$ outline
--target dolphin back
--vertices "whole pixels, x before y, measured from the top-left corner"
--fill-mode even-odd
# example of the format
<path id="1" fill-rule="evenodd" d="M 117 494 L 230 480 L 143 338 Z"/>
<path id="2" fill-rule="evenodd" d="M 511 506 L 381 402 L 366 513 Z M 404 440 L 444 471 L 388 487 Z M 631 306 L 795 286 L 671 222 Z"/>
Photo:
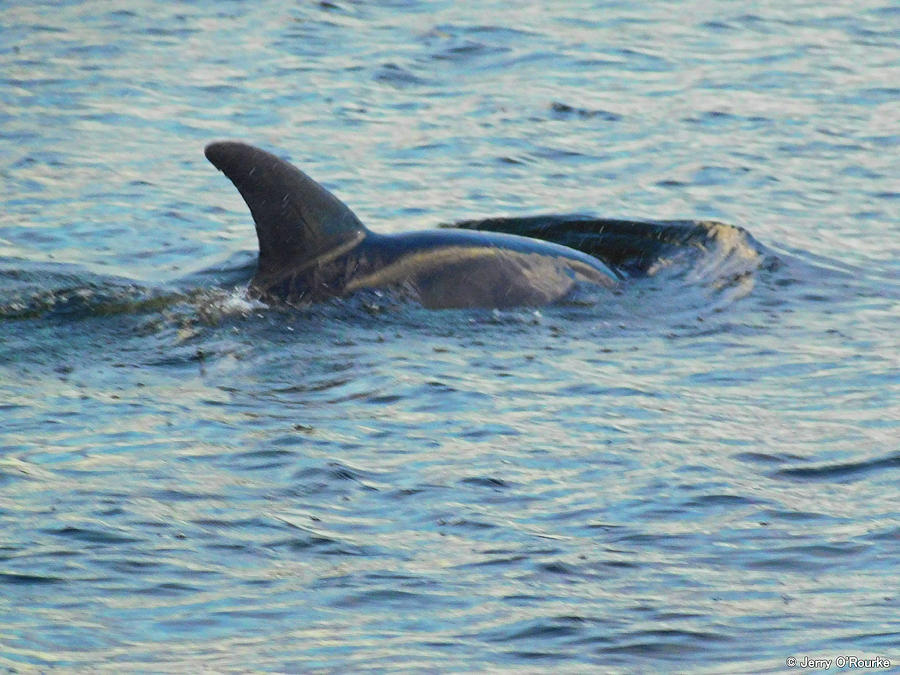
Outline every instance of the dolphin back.
<path id="1" fill-rule="evenodd" d="M 509 233 L 559 244 L 584 252 L 601 260 L 618 272 L 627 276 L 645 276 L 666 259 L 690 252 L 703 252 L 714 248 L 718 241 L 723 241 L 743 255 L 755 259 L 761 247 L 746 230 L 738 226 L 712 221 L 681 220 L 643 221 L 616 219 L 574 215 L 546 215 L 523 217 L 495 218 L 457 222 L 443 227 Z"/>
<path id="2" fill-rule="evenodd" d="M 300 170 L 278 157 L 260 149 L 243 143 L 226 141 L 210 143 L 205 150 L 206 158 L 228 177 L 239 191 L 250 210 L 254 220 L 259 243 L 259 275 L 276 275 L 288 268 L 296 269 L 336 255 L 358 244 L 368 232 L 355 214 L 340 200 Z"/>

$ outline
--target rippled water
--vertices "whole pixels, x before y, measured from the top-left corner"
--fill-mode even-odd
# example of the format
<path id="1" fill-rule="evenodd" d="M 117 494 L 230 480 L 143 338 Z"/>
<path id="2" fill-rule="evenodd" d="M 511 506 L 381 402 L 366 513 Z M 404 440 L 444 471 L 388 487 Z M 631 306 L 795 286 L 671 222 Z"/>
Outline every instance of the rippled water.
<path id="1" fill-rule="evenodd" d="M 288 6 L 277 3 L 34 3 L 0 6 L 0 168 L 5 196 L 0 225 L 0 665 L 11 668 L 344 670 L 782 670 L 788 657 L 854 654 L 900 660 L 900 623 L 897 619 L 900 509 L 898 430 L 899 12 L 890 3 L 561 2 L 545 8 L 524 3 L 339 2 Z M 479 218 L 568 212 L 641 219 L 713 219 L 747 228 L 661 262 L 654 275 L 625 283 L 621 293 L 534 311 L 431 311 L 350 301 L 286 312 L 251 303 L 242 293 L 254 266 L 256 245 L 249 213 L 232 187 L 202 156 L 205 142 L 236 137 L 283 154 L 337 193 L 376 231 L 396 232 Z"/>

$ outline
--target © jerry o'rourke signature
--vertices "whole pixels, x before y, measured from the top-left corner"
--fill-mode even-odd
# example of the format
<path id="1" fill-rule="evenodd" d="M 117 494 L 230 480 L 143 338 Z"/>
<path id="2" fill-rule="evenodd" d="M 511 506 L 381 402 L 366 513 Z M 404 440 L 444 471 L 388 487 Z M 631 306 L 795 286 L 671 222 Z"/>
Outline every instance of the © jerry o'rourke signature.
<path id="1" fill-rule="evenodd" d="M 891 669 L 891 660 L 882 656 L 868 657 L 853 655 L 840 655 L 830 658 L 820 658 L 803 655 L 799 657 L 789 656 L 785 661 L 787 667 L 793 669 L 828 670 L 834 667 L 840 669 L 855 669 L 859 668 L 872 669 Z"/>

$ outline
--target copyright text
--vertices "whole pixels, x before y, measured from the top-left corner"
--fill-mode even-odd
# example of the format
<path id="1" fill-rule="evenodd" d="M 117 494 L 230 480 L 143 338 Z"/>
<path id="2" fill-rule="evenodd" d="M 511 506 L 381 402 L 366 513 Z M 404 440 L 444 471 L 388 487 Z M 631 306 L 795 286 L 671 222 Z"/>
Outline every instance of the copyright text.
<path id="1" fill-rule="evenodd" d="M 817 658 L 804 655 L 797 657 L 787 657 L 785 661 L 787 667 L 794 669 L 819 670 L 828 670 L 832 668 L 845 669 L 856 669 L 860 668 L 871 669 L 891 669 L 891 660 L 882 656 L 870 657 L 863 657 L 855 655 L 840 655 L 829 658 Z"/>

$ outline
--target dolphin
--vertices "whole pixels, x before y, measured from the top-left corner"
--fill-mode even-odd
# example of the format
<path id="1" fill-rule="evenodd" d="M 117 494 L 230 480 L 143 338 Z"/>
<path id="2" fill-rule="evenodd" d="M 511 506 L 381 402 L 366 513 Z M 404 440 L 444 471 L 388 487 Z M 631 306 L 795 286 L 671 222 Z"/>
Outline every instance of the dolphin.
<path id="1" fill-rule="evenodd" d="M 389 235 L 370 232 L 342 201 L 291 164 L 261 149 L 237 141 L 213 142 L 204 149 L 207 159 L 230 179 L 247 203 L 254 221 L 259 244 L 258 268 L 250 284 L 249 295 L 270 304 L 306 305 L 367 290 L 390 292 L 431 309 L 536 307 L 567 299 L 580 283 L 614 289 L 619 276 L 598 258 L 563 245 L 513 234 L 470 230 L 429 230 Z"/>

